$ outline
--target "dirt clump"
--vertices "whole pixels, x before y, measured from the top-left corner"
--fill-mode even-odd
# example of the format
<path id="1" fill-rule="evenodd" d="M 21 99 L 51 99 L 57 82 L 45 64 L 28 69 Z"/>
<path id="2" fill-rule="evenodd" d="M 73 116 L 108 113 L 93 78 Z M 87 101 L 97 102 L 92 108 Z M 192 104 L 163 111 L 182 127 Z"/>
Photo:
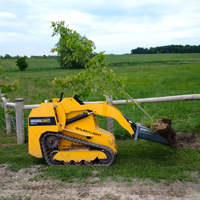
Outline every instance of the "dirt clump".
<path id="1" fill-rule="evenodd" d="M 172 128 L 171 126 L 172 120 L 168 119 L 163 119 L 165 118 L 161 119 L 160 119 L 156 121 L 156 122 L 151 125 L 151 129 L 152 129 L 157 133 L 167 140 L 169 142 L 169 146 L 172 148 L 178 148 L 178 143 L 176 139 L 176 133 Z"/>
<path id="2" fill-rule="evenodd" d="M 167 140 L 169 142 L 169 146 L 172 148 L 190 148 L 195 149 L 200 148 L 200 137 L 195 134 L 185 133 L 181 132 L 177 132 L 171 127 L 172 121 L 173 120 L 162 118 L 164 119 L 159 119 L 154 123 L 151 126 L 151 131 L 157 133 Z"/>

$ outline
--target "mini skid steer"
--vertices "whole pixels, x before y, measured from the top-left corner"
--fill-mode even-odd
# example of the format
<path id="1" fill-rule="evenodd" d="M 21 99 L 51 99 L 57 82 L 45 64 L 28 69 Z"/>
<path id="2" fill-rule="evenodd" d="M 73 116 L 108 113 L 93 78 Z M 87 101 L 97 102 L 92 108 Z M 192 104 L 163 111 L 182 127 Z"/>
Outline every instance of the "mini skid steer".
<path id="1" fill-rule="evenodd" d="M 96 115 L 100 115 L 106 117 L 111 117 L 118 121 L 119 124 L 129 132 L 134 139 L 140 138 L 157 142 L 168 145 L 168 141 L 166 140 L 158 134 L 154 133 L 150 133 L 149 129 L 138 123 L 133 123 L 116 108 L 107 104 L 107 102 L 102 103 L 84 104 L 75 94 L 74 98 L 62 98 L 62 92 L 60 99 L 53 99 L 52 102 L 42 103 L 39 107 L 32 110 L 29 116 L 28 138 L 29 150 L 30 154 L 38 158 L 44 157 L 48 165 L 84 165 L 107 166 L 111 165 L 114 160 L 115 154 L 117 154 L 117 146 L 115 142 L 115 138 L 113 134 L 98 127 Z"/>

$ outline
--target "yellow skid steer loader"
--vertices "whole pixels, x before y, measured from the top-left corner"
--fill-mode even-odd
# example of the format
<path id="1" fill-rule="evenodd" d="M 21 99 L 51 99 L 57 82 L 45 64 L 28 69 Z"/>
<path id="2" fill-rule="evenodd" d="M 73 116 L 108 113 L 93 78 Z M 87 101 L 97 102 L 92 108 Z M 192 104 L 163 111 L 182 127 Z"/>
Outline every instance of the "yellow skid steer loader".
<path id="1" fill-rule="evenodd" d="M 29 116 L 28 136 L 29 152 L 32 155 L 38 158 L 44 157 L 48 165 L 84 165 L 107 166 L 113 163 L 115 155 L 117 152 L 117 146 L 115 142 L 115 138 L 113 134 L 98 127 L 96 115 L 100 115 L 106 117 L 111 117 L 117 120 L 121 126 L 127 130 L 136 141 L 138 137 L 144 139 L 153 141 L 168 145 L 167 140 L 155 133 L 150 133 L 149 129 L 138 123 L 133 123 L 127 118 L 116 108 L 107 104 L 107 102 L 102 103 L 84 104 L 75 94 L 74 98 L 62 98 L 63 93 L 62 92 L 60 99 L 53 99 L 52 102 L 42 103 L 39 107 L 32 110 Z"/>

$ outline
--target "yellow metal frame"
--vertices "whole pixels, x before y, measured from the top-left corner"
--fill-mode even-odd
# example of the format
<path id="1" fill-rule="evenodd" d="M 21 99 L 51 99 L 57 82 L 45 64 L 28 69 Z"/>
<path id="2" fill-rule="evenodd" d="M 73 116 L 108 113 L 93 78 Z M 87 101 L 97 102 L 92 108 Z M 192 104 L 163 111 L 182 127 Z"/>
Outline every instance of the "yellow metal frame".
<path id="1" fill-rule="evenodd" d="M 70 162 L 72 160 L 76 162 L 80 162 L 80 161 L 84 160 L 88 162 L 95 160 L 96 158 L 101 159 L 107 159 L 107 157 L 103 152 L 99 151 L 88 151 L 90 150 L 86 151 L 86 150 L 84 151 L 61 151 L 56 154 L 53 159 L 60 160 L 58 161 Z"/>
<path id="2" fill-rule="evenodd" d="M 42 135 L 48 132 L 62 133 L 69 136 L 80 139 L 90 142 L 97 143 L 103 145 L 112 149 L 115 154 L 117 153 L 117 146 L 115 143 L 115 138 L 113 134 L 109 132 L 98 127 L 97 120 L 95 114 L 100 115 L 106 117 L 111 117 L 117 120 L 121 126 L 125 128 L 131 135 L 135 133 L 133 130 L 130 123 L 126 120 L 121 112 L 116 108 L 112 106 L 107 104 L 107 102 L 81 105 L 73 98 L 65 98 L 60 102 L 57 101 L 60 99 L 53 99 L 53 103 L 42 103 L 39 108 L 32 109 L 29 118 L 54 117 L 56 122 L 54 125 L 34 126 L 29 125 L 28 132 L 29 130 L 29 152 L 30 154 L 39 158 L 43 157 L 41 149 L 41 141 Z M 62 158 L 65 162 L 71 160 L 69 159 L 79 161 L 84 159 L 90 161 L 97 157 L 104 160 L 105 154 L 99 151 L 89 151 L 85 150 L 74 152 L 76 151 L 65 152 L 61 150 L 68 148 L 74 143 L 70 141 L 66 142 L 61 139 L 59 144 L 60 152 L 55 155 L 55 159 L 59 160 Z M 66 126 L 66 121 L 74 117 L 83 113 L 88 113 L 88 109 L 94 113 L 84 118 L 68 124 Z"/>

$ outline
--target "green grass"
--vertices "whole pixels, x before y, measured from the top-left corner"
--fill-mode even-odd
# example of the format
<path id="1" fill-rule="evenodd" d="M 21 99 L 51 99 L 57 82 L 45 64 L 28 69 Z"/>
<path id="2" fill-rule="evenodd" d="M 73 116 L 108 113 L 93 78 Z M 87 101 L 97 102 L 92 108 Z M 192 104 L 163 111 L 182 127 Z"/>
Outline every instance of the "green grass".
<path id="1" fill-rule="evenodd" d="M 162 59 L 169 62 L 174 60 L 185 61 L 198 61 L 200 57 L 199 54 L 157 54 L 155 55 L 130 55 L 108 56 L 107 60 L 114 62 L 118 62 L 121 58 L 123 62 L 126 62 L 126 65 L 111 67 L 117 74 L 127 77 L 125 90 L 135 99 L 141 98 L 158 97 L 175 95 L 192 94 L 199 93 L 200 77 L 200 64 L 196 63 L 179 64 L 163 63 L 147 63 L 152 60 L 155 61 Z M 56 70 L 46 69 L 47 66 L 52 67 L 51 63 L 57 62 L 56 59 L 29 58 L 28 61 L 34 70 L 28 70 L 24 72 L 14 71 L 5 71 L 0 77 L 3 82 L 12 79 L 17 79 L 19 83 L 16 91 L 7 95 L 13 103 L 17 97 L 25 98 L 24 99 L 25 104 L 37 104 L 42 102 L 46 99 L 58 98 L 63 90 L 65 98 L 72 96 L 68 89 L 56 88 L 50 84 L 54 78 L 59 76 L 64 77 L 68 75 L 77 73 L 81 70 L 66 70 L 58 69 Z M 196 101 L 175 102 L 140 104 L 154 120 L 165 117 L 173 120 L 173 128 L 178 131 L 183 131 L 200 133 L 200 124 L 199 120 L 200 104 L 200 100 Z M 126 105 L 116 106 L 134 122 L 144 122 L 147 120 L 145 116 L 138 108 L 134 107 L 133 109 Z M 125 138 L 129 136 L 116 122 L 114 132 L 117 138 Z M 106 99 L 102 96 L 95 97 L 93 96 L 82 100 L 87 101 L 92 100 L 97 101 Z M 102 128 L 106 129 L 106 119 L 99 117 L 99 123 Z M 30 111 L 25 111 L 25 119 L 26 131 L 27 129 L 27 118 Z M 132 66 L 133 58 L 140 63 Z M 37 66 L 44 67 L 45 69 L 36 70 Z M 1 59 L 8 62 L 15 59 Z M 120 97 L 120 99 L 125 99 L 125 97 Z M 27 101 L 31 99 L 33 101 Z"/>
<path id="2" fill-rule="evenodd" d="M 114 133 L 116 138 L 125 140 L 116 140 L 119 147 L 118 153 L 112 166 L 106 167 L 88 167 L 84 166 L 78 167 L 69 166 L 71 167 L 47 166 L 43 159 L 35 158 L 28 154 L 28 144 L 11 146 L 6 148 L 0 149 L 0 164 L 9 163 L 11 170 L 17 170 L 23 167 L 28 167 L 39 164 L 43 165 L 44 175 L 34 179 L 58 178 L 64 181 L 72 181 L 87 182 L 87 177 L 93 176 L 92 171 L 100 171 L 96 176 L 100 178 L 100 181 L 104 181 L 109 177 L 113 180 L 119 180 L 130 181 L 134 178 L 149 178 L 155 181 L 159 181 L 165 179 L 168 183 L 175 180 L 186 181 L 198 181 L 191 177 L 189 173 L 196 171 L 200 173 L 200 150 L 184 149 L 171 149 L 168 147 L 142 140 L 135 141 L 130 139 L 125 139 L 131 136 L 116 122 L 114 122 Z M 111 62 L 112 69 L 119 75 L 127 76 L 127 82 L 125 90 L 135 99 L 141 98 L 156 97 L 187 94 L 199 94 L 200 76 L 200 54 L 158 54 L 154 55 L 128 55 L 108 56 L 107 61 Z M 64 97 L 71 97 L 68 89 L 56 88 L 50 84 L 54 77 L 59 76 L 64 77 L 67 75 L 78 73 L 80 70 L 64 70 L 58 69 L 52 70 L 54 66 L 58 66 L 56 59 L 36 59 L 32 58 L 27 60 L 31 66 L 26 72 L 14 71 L 15 64 L 14 59 L 0 60 L 0 65 L 4 66 L 4 71 L 0 78 L 1 82 L 17 79 L 19 83 L 18 88 L 15 92 L 7 94 L 13 103 L 14 99 L 20 97 L 24 98 L 26 104 L 38 104 L 47 99 L 59 97 L 61 92 L 64 91 Z M 162 117 L 173 119 L 173 127 L 176 131 L 200 133 L 200 122 L 199 118 L 200 108 L 200 100 L 195 101 L 173 102 L 141 104 L 141 105 L 153 119 L 164 118 Z M 143 122 L 147 120 L 144 115 L 138 108 L 125 105 L 118 106 L 118 108 L 128 117 L 134 122 Z M 106 119 L 102 117 L 98 117 L 100 127 L 106 129 Z M 93 96 L 82 101 L 91 100 L 97 101 L 106 99 L 102 96 L 96 97 Z M 27 119 L 30 111 L 25 111 L 25 116 L 26 136 L 27 134 Z M 1 113 L 2 133 L 5 129 L 5 124 L 3 127 L 4 114 Z M 0 144 L 10 140 L 4 136 L 5 140 L 0 137 Z M 123 96 L 119 99 L 125 99 Z"/>
<path id="3" fill-rule="evenodd" d="M 0 164 L 6 163 L 10 164 L 9 167 L 11 170 L 16 171 L 17 171 L 22 168 L 30 167 L 31 165 L 44 164 L 45 164 L 44 160 L 38 159 L 34 157 L 29 155 L 28 152 L 27 144 L 22 145 L 18 145 L 14 144 L 16 145 L 12 145 L 5 148 L 1 148 L 0 151 Z"/>
<path id="4" fill-rule="evenodd" d="M 88 183 L 88 177 L 98 177 L 100 182 L 108 180 L 119 181 L 130 181 L 134 178 L 144 179 L 145 178 L 149 178 L 154 181 L 160 182 L 158 181 L 164 180 L 168 183 L 176 180 L 183 181 L 190 181 L 197 182 L 197 179 L 191 176 L 191 173 L 195 171 L 200 173 L 200 150 L 184 149 L 172 149 L 163 145 L 141 140 L 135 141 L 131 138 L 126 140 L 118 140 L 117 143 L 119 147 L 114 163 L 110 167 L 67 166 L 48 166 L 43 159 L 36 158 L 28 154 L 28 148 L 27 144 L 22 145 L 10 146 L 6 148 L 0 149 L 0 164 L 8 163 L 11 170 L 17 171 L 21 168 L 24 168 L 40 164 L 42 167 L 43 174 L 35 177 L 33 180 L 53 178 L 59 179 L 62 181 Z M 91 171 L 97 171 L 100 173 L 93 175 Z"/>
<path id="5" fill-rule="evenodd" d="M 200 63 L 200 54 L 198 53 L 177 54 L 179 53 L 175 54 L 143 54 L 115 55 L 107 55 L 106 62 L 108 62 L 110 66 L 114 67 L 116 66 L 120 67 L 125 66 L 135 65 L 146 64 L 157 64 L 155 63 L 163 64 L 161 63 L 168 64 L 177 64 L 196 63 Z M 28 68 L 27 69 L 28 71 L 49 69 L 55 69 L 59 68 L 59 64 L 57 60 L 57 58 L 27 58 L 26 60 L 28 64 Z M 17 58 L 13 58 L 11 59 L 0 59 L 0 65 L 4 67 L 3 71 L 17 71 L 19 70 L 17 66 L 16 67 L 16 62 Z"/>
<path id="6" fill-rule="evenodd" d="M 121 66 L 130 64 L 132 65 L 144 63 L 162 63 L 175 64 L 188 63 L 186 62 L 192 63 L 190 62 L 199 63 L 200 61 L 200 55 L 199 53 L 195 53 L 191 54 L 187 53 L 188 54 L 141 54 L 117 55 L 111 55 L 107 56 L 107 60 L 106 61 L 112 66 Z"/>
<path id="7" fill-rule="evenodd" d="M 0 133 L 2 133 L 6 130 L 5 121 L 5 117 L 4 110 L 1 106 L 0 104 Z M 1 100 L 0 102 L 1 104 Z"/>
<path id="8" fill-rule="evenodd" d="M 13 134 L 9 134 L 9 135 L 6 133 L 1 133 L 0 136 L 0 140 L 1 138 L 0 144 L 4 145 L 5 144 L 16 144 L 17 140 L 15 135 Z"/>
<path id="9" fill-rule="evenodd" d="M 59 64 L 57 60 L 57 58 L 27 58 L 26 60 L 28 64 L 28 66 L 27 70 L 30 71 L 38 70 L 51 69 L 57 69 L 59 68 Z M 0 59 L 0 66 L 4 67 L 3 68 L 3 71 L 19 71 L 19 69 L 16 65 L 16 62 L 17 58 L 13 58 L 11 59 Z"/>

